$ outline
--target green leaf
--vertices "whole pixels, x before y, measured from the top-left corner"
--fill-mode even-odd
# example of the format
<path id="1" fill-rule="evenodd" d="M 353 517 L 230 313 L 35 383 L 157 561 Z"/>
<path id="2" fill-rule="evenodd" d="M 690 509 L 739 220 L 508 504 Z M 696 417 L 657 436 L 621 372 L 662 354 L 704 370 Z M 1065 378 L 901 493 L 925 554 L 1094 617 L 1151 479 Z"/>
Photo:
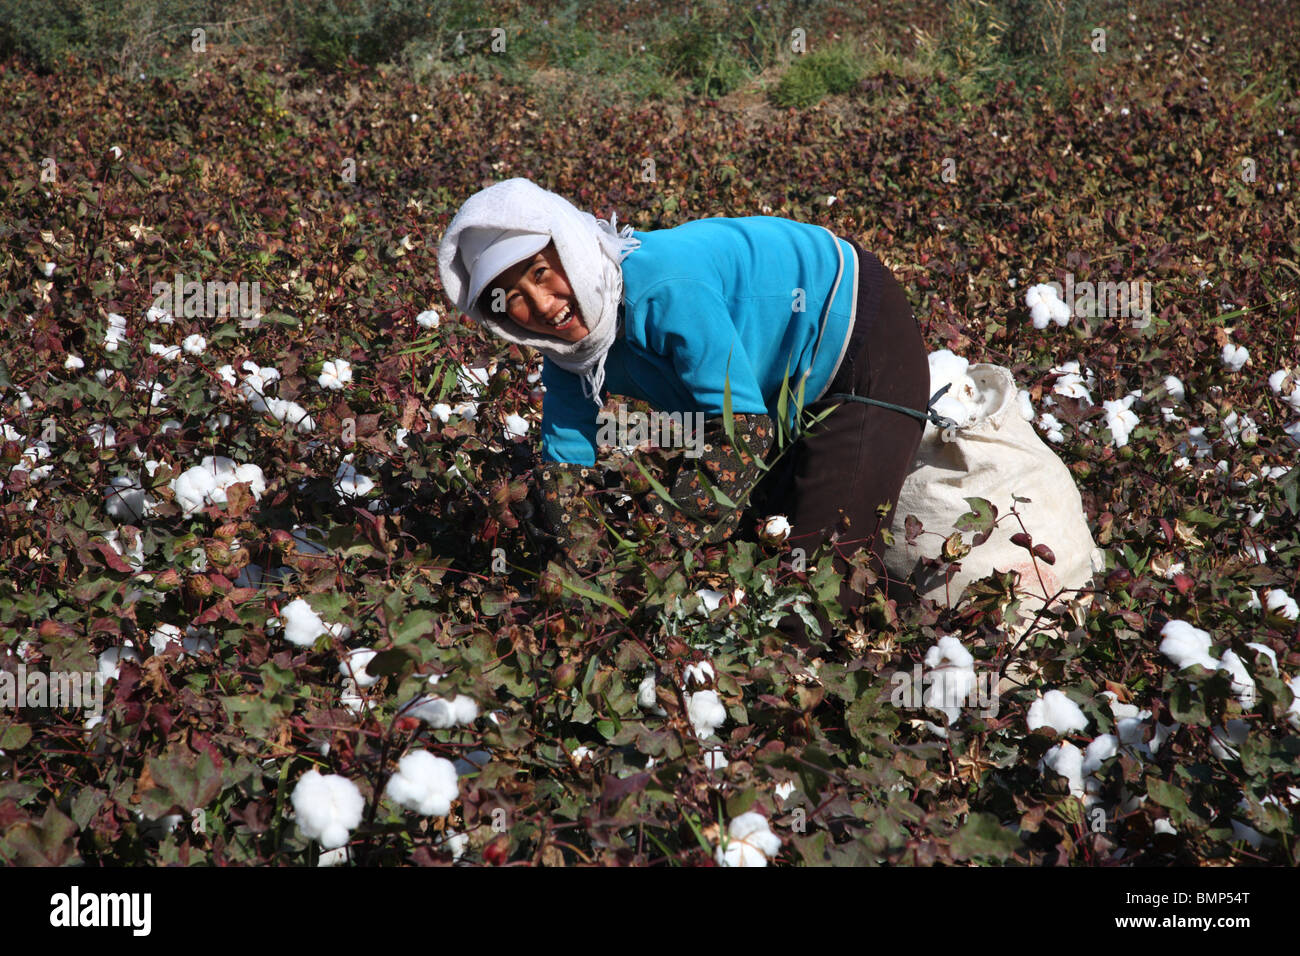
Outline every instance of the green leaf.
<path id="1" fill-rule="evenodd" d="M 418 640 L 433 630 L 435 625 L 435 619 L 432 612 L 425 610 L 418 610 L 407 614 L 390 624 L 389 634 L 395 645 L 401 646 Z"/>
<path id="2" fill-rule="evenodd" d="M 650 484 L 656 493 L 675 509 L 680 511 L 681 507 L 678 505 L 664 486 L 645 470 L 641 462 L 634 457 L 632 461 Z"/>
<path id="3" fill-rule="evenodd" d="M 0 750 L 18 750 L 26 746 L 32 737 L 32 729 L 26 724 L 12 723 L 0 730 Z"/>
<path id="4" fill-rule="evenodd" d="M 986 533 L 992 530 L 996 514 L 996 510 L 992 504 L 984 498 L 976 497 L 964 497 L 973 510 L 960 516 L 954 523 L 954 529 L 964 532 Z"/>
<path id="5" fill-rule="evenodd" d="M 730 441 L 734 444 L 734 424 L 729 376 L 729 370 L 733 351 L 729 351 L 727 366 L 724 379 L 723 418 L 724 431 Z"/>
<path id="6" fill-rule="evenodd" d="M 1021 846 L 1021 839 L 1015 831 L 1002 826 L 993 815 L 974 811 L 951 841 L 951 849 L 954 857 L 961 860 L 978 858 L 995 861 L 1003 861 L 1014 855 L 1015 850 Z"/>

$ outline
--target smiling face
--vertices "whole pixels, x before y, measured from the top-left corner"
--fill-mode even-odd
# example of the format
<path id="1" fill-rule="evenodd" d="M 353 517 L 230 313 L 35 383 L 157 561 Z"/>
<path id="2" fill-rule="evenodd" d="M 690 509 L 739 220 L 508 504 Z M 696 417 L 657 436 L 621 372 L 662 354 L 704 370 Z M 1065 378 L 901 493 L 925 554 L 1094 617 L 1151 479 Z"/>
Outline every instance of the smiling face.
<path id="1" fill-rule="evenodd" d="M 571 342 L 579 341 L 590 332 L 584 322 L 574 293 L 553 242 L 530 259 L 520 262 L 494 279 L 484 291 L 480 300 L 480 309 L 485 312 L 493 311 L 510 319 L 526 331 L 547 335 Z"/>

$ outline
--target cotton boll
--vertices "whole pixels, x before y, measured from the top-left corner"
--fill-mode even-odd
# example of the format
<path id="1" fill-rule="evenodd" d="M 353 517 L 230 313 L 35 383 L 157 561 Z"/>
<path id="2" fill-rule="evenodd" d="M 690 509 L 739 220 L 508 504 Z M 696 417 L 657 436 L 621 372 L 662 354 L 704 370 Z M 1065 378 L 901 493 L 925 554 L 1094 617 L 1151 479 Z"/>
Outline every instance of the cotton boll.
<path id="1" fill-rule="evenodd" d="M 760 813 L 750 811 L 733 818 L 729 825 L 726 840 L 722 841 L 715 851 L 715 859 L 719 866 L 738 867 L 761 867 L 767 865 L 769 858 L 774 858 L 779 854 L 782 846 L 780 838 L 771 832 L 767 819 Z"/>
<path id="2" fill-rule="evenodd" d="M 1119 739 L 1113 734 L 1101 734 L 1091 742 L 1084 753 L 1081 768 L 1083 774 L 1090 775 L 1095 774 L 1106 760 L 1110 759 L 1117 755 L 1119 746 Z"/>
<path id="3" fill-rule="evenodd" d="M 185 353 L 192 355 L 201 355 L 206 351 L 207 343 L 205 337 L 199 334 L 191 334 L 184 339 L 182 343 L 182 348 Z"/>
<path id="4" fill-rule="evenodd" d="M 163 623 L 156 628 L 150 638 L 150 644 L 156 654 L 164 653 L 170 644 L 180 644 L 182 631 L 176 626 L 168 623 Z"/>
<path id="5" fill-rule="evenodd" d="M 1031 704 L 1027 716 L 1028 727 L 1032 731 L 1045 726 L 1053 729 L 1059 734 L 1084 730 L 1087 726 L 1087 720 L 1080 708 L 1061 691 L 1052 690 Z"/>
<path id="6" fill-rule="evenodd" d="M 1270 389 L 1294 412 L 1300 413 L 1300 373 L 1284 368 L 1273 373 L 1268 380 Z"/>
<path id="7" fill-rule="evenodd" d="M 97 673 L 101 682 L 109 679 L 120 680 L 120 666 L 122 661 L 129 660 L 139 663 L 141 659 L 139 653 L 135 648 L 128 645 L 109 647 L 100 654 L 97 660 Z"/>
<path id="8" fill-rule="evenodd" d="M 478 717 L 478 705 L 473 699 L 465 695 L 457 695 L 452 701 L 437 697 L 425 696 L 416 699 L 411 706 L 403 709 L 402 713 L 421 719 L 433 729 L 445 729 L 461 724 L 470 724 Z"/>
<path id="9" fill-rule="evenodd" d="M 1265 599 L 1265 605 L 1270 612 L 1276 613 L 1289 620 L 1297 620 L 1300 616 L 1300 607 L 1294 599 L 1286 592 L 1280 589 L 1272 589 L 1267 592 Z"/>
<path id="10" fill-rule="evenodd" d="M 1148 744 L 1150 752 L 1155 755 L 1163 744 L 1165 740 L 1177 733 L 1181 725 L 1180 723 L 1176 722 L 1170 725 L 1164 725 L 1157 722 L 1154 725 L 1152 738 Z"/>
<path id="11" fill-rule="evenodd" d="M 1239 371 L 1250 362 L 1249 351 L 1243 346 L 1230 343 L 1224 345 L 1221 355 L 1222 364 L 1233 372 Z"/>
<path id="12" fill-rule="evenodd" d="M 528 435 L 530 424 L 527 420 L 516 414 L 509 414 L 505 420 L 505 434 L 507 438 L 522 438 Z"/>
<path id="13" fill-rule="evenodd" d="M 426 750 L 414 750 L 401 758 L 398 771 L 390 778 L 386 788 L 387 795 L 401 806 L 424 816 L 446 816 L 450 811 L 451 803 L 459 797 L 458 775 L 453 763 Z"/>
<path id="14" fill-rule="evenodd" d="M 444 424 L 448 423 L 452 410 L 449 404 L 443 403 L 437 403 L 431 407 L 432 414 L 436 417 Z"/>
<path id="15" fill-rule="evenodd" d="M 197 655 L 205 653 L 215 653 L 215 645 L 210 631 L 190 625 L 186 629 L 186 636 L 181 640 L 182 656 L 186 654 Z"/>
<path id="16" fill-rule="evenodd" d="M 423 327 L 428 328 L 437 328 L 440 324 L 440 318 L 438 312 L 431 310 L 427 310 L 420 313 L 416 316 L 417 323 Z"/>
<path id="17" fill-rule="evenodd" d="M 376 486 L 374 480 L 367 476 L 359 474 L 352 464 L 353 454 L 344 457 L 337 470 L 334 480 L 334 487 L 336 492 L 341 500 L 363 497 L 370 493 Z"/>
<path id="18" fill-rule="evenodd" d="M 1247 415 L 1238 416 L 1235 411 L 1226 415 L 1222 422 L 1225 438 L 1234 445 L 1242 444 L 1249 445 L 1256 444 L 1258 437 L 1258 432 L 1255 422 Z"/>
<path id="19" fill-rule="evenodd" d="M 1035 414 L 1030 394 L 1027 390 L 1019 389 L 1017 395 L 1018 408 L 1021 415 L 1026 421 L 1033 421 Z"/>
<path id="20" fill-rule="evenodd" d="M 1243 708 L 1250 709 L 1256 701 L 1256 685 L 1251 675 L 1237 654 L 1231 650 L 1225 650 L 1221 656 L 1219 669 L 1228 673 L 1231 679 L 1231 690 L 1236 695 Z"/>
<path id="21" fill-rule="evenodd" d="M 280 610 L 283 621 L 285 639 L 294 645 L 302 647 L 314 644 L 315 640 L 327 632 L 325 625 L 307 601 L 299 597 Z"/>
<path id="22" fill-rule="evenodd" d="M 701 738 L 708 737 L 727 720 L 726 711 L 716 692 L 711 690 L 705 690 L 692 694 L 686 695 L 688 715 L 697 736 Z"/>
<path id="23" fill-rule="evenodd" d="M 655 675 L 651 674 L 643 678 L 638 687 L 637 703 L 640 710 L 660 716 L 666 716 L 666 712 L 657 700 L 655 686 Z"/>
<path id="24" fill-rule="evenodd" d="M 1227 761 L 1239 758 L 1239 752 L 1236 748 L 1246 741 L 1250 726 L 1247 721 L 1238 719 L 1229 719 L 1223 726 L 1211 727 L 1209 741 L 1210 751 L 1220 760 Z"/>
<path id="25" fill-rule="evenodd" d="M 157 502 L 146 497 L 145 490 L 137 479 L 126 476 L 120 476 L 112 479 L 109 486 L 104 489 L 105 509 L 108 515 L 117 521 L 134 524 L 140 522 L 144 517 L 152 515 Z"/>
<path id="26" fill-rule="evenodd" d="M 1082 799 L 1086 793 L 1083 778 L 1083 755 L 1075 745 L 1067 741 L 1061 743 L 1047 751 L 1040 762 L 1040 769 L 1045 768 L 1066 778 L 1072 795 Z"/>
<path id="27" fill-rule="evenodd" d="M 968 700 L 976 680 L 973 668 L 973 657 L 955 636 L 945 636 L 927 650 L 924 660 L 925 667 L 931 671 L 931 682 L 923 697 L 923 706 L 943 711 L 950 725 L 958 719 L 961 706 Z"/>
<path id="28" fill-rule="evenodd" d="M 474 402 L 467 401 L 460 403 L 451 410 L 451 413 L 459 416 L 467 420 L 472 420 L 476 418 L 478 413 L 478 405 Z"/>
<path id="29" fill-rule="evenodd" d="M 795 792 L 796 788 L 793 781 L 786 781 L 778 784 L 774 789 L 774 795 L 778 800 L 783 802 L 791 796 Z"/>
<path id="30" fill-rule="evenodd" d="M 490 381 L 491 373 L 487 367 L 472 368 L 462 365 L 458 371 L 458 383 L 461 390 L 477 398 Z"/>
<path id="31" fill-rule="evenodd" d="M 1300 674 L 1290 679 L 1287 685 L 1293 695 L 1293 699 L 1287 710 L 1287 722 L 1295 729 L 1300 730 Z"/>
<path id="32" fill-rule="evenodd" d="M 1132 395 L 1123 399 L 1103 402 L 1107 426 L 1111 433 L 1115 446 L 1120 447 L 1127 445 L 1132 430 L 1138 426 L 1140 422 L 1136 414 L 1130 410 L 1133 400 Z"/>
<path id="33" fill-rule="evenodd" d="M 298 827 L 307 838 L 315 840 L 326 849 L 341 847 L 348 842 L 351 830 L 360 824 L 364 809 L 364 799 L 358 787 L 348 779 L 339 775 L 322 775 L 313 768 L 301 777 L 291 796 Z"/>
<path id="34" fill-rule="evenodd" d="M 683 688 L 689 688 L 692 683 L 703 684 L 714 679 L 716 675 L 713 667 L 709 661 L 702 661 L 694 664 L 687 665 L 684 671 Z M 652 684 L 652 696 L 653 694 L 653 682 Z"/>
<path id="35" fill-rule="evenodd" d="M 721 748 L 711 748 L 703 751 L 701 755 L 702 760 L 706 768 L 714 772 L 720 771 L 729 765 L 729 761 L 724 752 Z"/>
<path id="36" fill-rule="evenodd" d="M 180 346 L 152 342 L 148 345 L 150 354 L 160 355 L 165 361 L 177 361 L 180 357 L 182 351 Z"/>
<path id="37" fill-rule="evenodd" d="M 1045 437 L 1051 442 L 1060 444 L 1064 441 L 1063 424 L 1049 413 L 1045 412 L 1038 417 L 1037 427 L 1045 433 Z"/>
<path id="38" fill-rule="evenodd" d="M 64 368 L 68 370 L 77 370 L 84 367 L 84 361 L 76 355 L 69 354 L 67 358 L 65 359 Z"/>
<path id="39" fill-rule="evenodd" d="M 1212 641 L 1209 633 L 1180 620 L 1169 620 L 1162 629 L 1161 634 L 1164 639 L 1159 648 L 1174 664 L 1180 670 L 1197 664 L 1210 671 L 1217 670 L 1220 662 L 1208 654 Z"/>
<path id="40" fill-rule="evenodd" d="M 95 423 L 88 426 L 86 434 L 91 439 L 93 447 L 102 448 L 115 447 L 115 429 L 111 425 Z M 20 440 L 16 437 L 10 436 L 6 431 L 6 437 L 10 440 Z"/>
<path id="41" fill-rule="evenodd" d="M 320 853 L 317 865 L 319 867 L 331 867 L 351 862 L 350 847 L 344 846 Z"/>
<path id="42" fill-rule="evenodd" d="M 378 653 L 374 650 L 367 647 L 350 651 L 347 658 L 339 663 L 339 671 L 342 676 L 353 679 L 359 687 L 369 687 L 378 682 L 379 678 L 370 674 L 365 670 L 366 666 Z"/>
<path id="43" fill-rule="evenodd" d="M 343 359 L 323 362 L 322 371 L 317 380 L 321 387 L 333 390 L 342 390 L 348 382 L 352 381 L 352 374 L 350 363 Z"/>
<path id="44" fill-rule="evenodd" d="M 1040 330 L 1046 329 L 1053 319 L 1053 311 L 1050 305 L 1046 302 L 1040 300 L 1032 306 L 1030 311 L 1032 324 L 1035 329 Z"/>
<path id="45" fill-rule="evenodd" d="M 277 398 L 265 399 L 265 411 L 277 420 L 292 426 L 300 433 L 308 433 L 314 430 L 316 426 L 314 421 L 303 407 L 296 402 Z"/>

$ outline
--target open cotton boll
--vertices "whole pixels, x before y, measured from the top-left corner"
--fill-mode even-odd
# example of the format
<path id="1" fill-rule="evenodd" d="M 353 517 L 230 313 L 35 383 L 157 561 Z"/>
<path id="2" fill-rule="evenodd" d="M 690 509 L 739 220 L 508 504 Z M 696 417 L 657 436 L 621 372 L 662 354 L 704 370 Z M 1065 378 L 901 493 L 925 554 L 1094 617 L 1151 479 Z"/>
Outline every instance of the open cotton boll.
<path id="1" fill-rule="evenodd" d="M 1255 642 L 1248 642 L 1245 646 L 1254 651 L 1258 655 L 1262 655 L 1268 658 L 1272 665 L 1274 675 L 1280 675 L 1276 654 L 1273 649 L 1261 643 Z M 1258 664 L 1258 656 L 1257 655 L 1256 660 Z"/>
<path id="2" fill-rule="evenodd" d="M 1220 660 L 1219 669 L 1228 673 L 1231 679 L 1231 690 L 1236 695 L 1243 708 L 1252 708 L 1256 700 L 1256 685 L 1253 678 L 1237 654 L 1231 650 L 1224 650 Z"/>
<path id="3" fill-rule="evenodd" d="M 84 361 L 79 357 L 70 353 L 65 360 L 64 367 L 67 370 L 78 370 L 84 367 Z"/>
<path id="4" fill-rule="evenodd" d="M 946 385 L 951 386 L 933 405 L 937 413 L 953 420 L 960 427 L 970 426 L 993 410 L 985 408 L 985 397 L 968 373 L 969 361 L 945 348 L 929 353 L 928 358 L 932 394 Z M 935 430 L 933 424 L 927 423 L 927 431 L 933 434 Z"/>
<path id="5" fill-rule="evenodd" d="M 1063 424 L 1049 413 L 1045 412 L 1038 417 L 1037 426 L 1044 433 L 1049 442 L 1062 443 L 1064 439 Z"/>
<path id="6" fill-rule="evenodd" d="M 343 677 L 353 679 L 359 687 L 371 687 L 381 679 L 366 672 L 366 666 L 378 653 L 374 650 L 367 647 L 350 651 L 346 659 L 339 663 L 339 672 Z"/>
<path id="7" fill-rule="evenodd" d="M 1088 746 L 1083 755 L 1081 770 L 1084 775 L 1091 775 L 1096 773 L 1105 761 L 1117 755 L 1120 741 L 1114 734 L 1102 734 L 1093 740 Z"/>
<path id="8" fill-rule="evenodd" d="M 1184 384 L 1178 377 L 1171 375 L 1167 375 L 1164 379 L 1162 383 L 1168 398 L 1176 404 L 1181 403 L 1185 400 L 1186 392 Z"/>
<path id="9" fill-rule="evenodd" d="M 1101 692 L 1109 698 L 1111 710 L 1119 740 L 1123 744 L 1142 744 L 1142 729 L 1144 722 L 1151 717 L 1152 711 L 1142 710 L 1136 706 L 1119 702 L 1118 695 L 1110 691 Z"/>
<path id="10" fill-rule="evenodd" d="M 1211 752 L 1220 760 L 1227 761 L 1239 758 L 1240 754 L 1237 748 L 1248 738 L 1250 726 L 1248 721 L 1237 719 L 1229 719 L 1224 725 L 1211 727 L 1208 741 Z"/>
<path id="11" fill-rule="evenodd" d="M 506 416 L 505 423 L 505 436 L 508 438 L 523 438 L 529 433 L 530 423 L 522 417 L 516 414 L 511 414 Z"/>
<path id="12" fill-rule="evenodd" d="M 714 668 L 707 660 L 685 666 L 683 680 L 683 688 L 688 688 L 693 683 L 703 684 L 716 677 Z"/>
<path id="13" fill-rule="evenodd" d="M 1268 380 L 1270 390 L 1295 412 L 1300 413 L 1300 374 L 1288 368 L 1283 368 L 1271 374 Z"/>
<path id="14" fill-rule="evenodd" d="M 637 703 L 639 708 L 644 711 L 659 716 L 666 716 L 666 710 L 658 703 L 656 695 L 655 675 L 652 673 L 643 678 L 638 687 Z"/>
<path id="15" fill-rule="evenodd" d="M 325 361 L 317 381 L 321 387 L 333 390 L 342 390 L 348 382 L 352 381 L 352 373 L 350 363 L 343 359 L 338 359 L 330 361 Z"/>
<path id="16" fill-rule="evenodd" d="M 148 347 L 150 354 L 160 355 L 165 361 L 176 361 L 180 358 L 182 351 L 180 346 L 150 342 Z"/>
<path id="17" fill-rule="evenodd" d="M 106 351 L 116 351 L 120 343 L 127 340 L 126 320 L 124 316 L 116 313 L 109 313 L 103 344 Z"/>
<path id="18" fill-rule="evenodd" d="M 1139 425 L 1140 421 L 1135 413 L 1131 411 L 1131 406 L 1134 400 L 1132 396 L 1127 396 L 1122 399 L 1104 402 L 1107 428 L 1110 430 L 1115 446 L 1120 447 L 1127 445 L 1132 430 Z"/>
<path id="19" fill-rule="evenodd" d="M 405 808 L 425 816 L 446 816 L 450 811 L 452 802 L 459 797 L 458 775 L 454 763 L 422 749 L 410 752 L 400 759 L 397 772 L 388 781 L 386 792 L 389 797 Z"/>
<path id="20" fill-rule="evenodd" d="M 1293 699 L 1286 713 L 1286 718 L 1289 724 L 1295 729 L 1300 730 L 1300 673 L 1290 679 L 1287 685 L 1293 695 Z"/>
<path id="21" fill-rule="evenodd" d="M 191 334 L 183 339 L 182 344 L 182 348 L 185 353 L 192 355 L 201 355 L 206 351 L 207 343 L 205 337 L 199 334 Z"/>
<path id="22" fill-rule="evenodd" d="M 478 413 L 478 404 L 471 401 L 466 401 L 458 404 L 451 410 L 451 414 L 457 415 L 467 420 L 472 420 L 476 418 Z"/>
<path id="23" fill-rule="evenodd" d="M 122 645 L 108 648 L 100 654 L 97 660 L 97 671 L 99 679 L 103 681 L 120 679 L 120 666 L 122 661 L 129 660 L 141 663 L 139 652 L 134 647 L 127 645 Z"/>
<path id="24" fill-rule="evenodd" d="M 1267 592 L 1265 599 L 1265 605 L 1270 612 L 1276 613 L 1287 619 L 1295 621 L 1300 617 L 1300 607 L 1294 599 L 1286 592 L 1280 589 L 1272 589 Z"/>
<path id="25" fill-rule="evenodd" d="M 1026 421 L 1032 422 L 1035 416 L 1035 414 L 1030 393 L 1024 389 L 1019 389 L 1017 393 L 1017 398 L 1018 408 L 1021 415 Z"/>
<path id="26" fill-rule="evenodd" d="M 1058 734 L 1085 730 L 1087 726 L 1087 719 L 1080 708 L 1062 692 L 1058 690 L 1050 690 L 1042 697 L 1032 703 L 1027 714 L 1028 727 L 1032 731 L 1044 726 L 1053 728 Z"/>
<path id="27" fill-rule="evenodd" d="M 265 410 L 278 421 L 292 426 L 300 433 L 306 434 L 314 430 L 316 426 L 314 420 L 301 405 L 293 401 L 275 398 L 265 400 Z"/>
<path id="28" fill-rule="evenodd" d="M 105 509 L 109 516 L 124 523 L 136 523 L 153 514 L 157 501 L 146 496 L 144 487 L 140 483 L 138 479 L 127 476 L 120 476 L 112 479 L 109 486 L 104 489 Z"/>
<path id="29" fill-rule="evenodd" d="M 1209 654 L 1212 641 L 1210 634 L 1183 621 L 1175 619 L 1166 622 L 1161 631 L 1163 640 L 1159 648 L 1180 670 L 1198 664 L 1208 670 L 1216 671 L 1220 662 Z"/>
<path id="30" fill-rule="evenodd" d="M 1234 410 L 1228 414 L 1221 422 L 1225 438 L 1234 445 L 1243 444 L 1254 444 L 1258 438 L 1258 430 L 1256 424 L 1248 415 L 1239 416 Z"/>
<path id="31" fill-rule="evenodd" d="M 345 777 L 335 774 L 323 775 L 313 768 L 302 776 L 292 792 L 291 799 L 298 827 L 307 838 L 315 840 L 326 849 L 342 847 L 350 839 L 350 831 L 360 824 L 364 809 L 364 799 L 358 787 Z"/>
<path id="32" fill-rule="evenodd" d="M 686 696 L 688 717 L 698 737 L 705 738 L 714 733 L 727 719 L 726 711 L 716 692 L 711 690 L 703 690 Z"/>
<path id="33" fill-rule="evenodd" d="M 1067 741 L 1057 745 L 1046 752 L 1040 762 L 1040 769 L 1044 768 L 1067 778 L 1071 794 L 1081 799 L 1086 794 L 1083 779 L 1083 753 L 1074 745 Z"/>
<path id="34" fill-rule="evenodd" d="M 416 717 L 435 729 L 446 729 L 460 724 L 465 725 L 473 723 L 477 719 L 479 711 L 477 702 L 465 695 L 458 695 L 452 700 L 427 695 L 423 695 L 402 710 L 402 714 Z M 431 679 L 429 683 L 437 683 L 436 679 Z"/>
<path id="35" fill-rule="evenodd" d="M 769 859 L 778 856 L 782 845 L 780 837 L 771 832 L 767 819 L 760 813 L 750 811 L 733 818 L 728 827 L 726 840 L 721 841 L 715 852 L 715 859 L 719 866 L 736 867 L 762 867 L 767 865 Z"/>
<path id="36" fill-rule="evenodd" d="M 168 646 L 173 643 L 179 645 L 183 634 L 177 626 L 167 623 L 162 623 L 156 628 L 150 638 L 150 644 L 156 654 L 164 653 Z"/>
<path id="37" fill-rule="evenodd" d="M 462 365 L 458 371 L 458 385 L 461 390 L 477 398 L 488 384 L 492 375 L 495 371 L 495 361 L 487 367 L 479 367 L 473 368 Z"/>
<path id="38" fill-rule="evenodd" d="M 281 610 L 285 639 L 297 646 L 310 646 L 322 635 L 330 631 L 308 602 L 302 598 L 297 598 Z"/>
<path id="39" fill-rule="evenodd" d="M 958 719 L 961 707 L 968 699 L 976 680 L 973 668 L 973 657 L 955 636 L 943 636 L 925 653 L 924 664 L 931 674 L 930 686 L 924 691 L 923 706 L 943 711 L 950 725 Z"/>
<path id="40" fill-rule="evenodd" d="M 336 492 L 341 500 L 363 497 L 371 492 L 376 486 L 375 481 L 369 477 L 358 473 L 352 462 L 354 455 L 350 454 L 344 457 L 337 470 L 334 480 L 334 487 Z"/>
<path id="41" fill-rule="evenodd" d="M 1236 372 L 1250 362 L 1249 351 L 1243 346 L 1229 343 L 1224 345 L 1221 355 L 1221 361 L 1223 365 L 1232 371 Z"/>
<path id="42" fill-rule="evenodd" d="M 432 414 L 436 417 L 444 424 L 448 422 L 452 411 L 451 406 L 445 403 L 437 403 L 432 406 L 431 410 Z"/>
<path id="43" fill-rule="evenodd" d="M 417 323 L 423 327 L 428 328 L 437 328 L 440 324 L 440 316 L 435 310 L 427 310 L 420 313 L 416 316 Z"/>

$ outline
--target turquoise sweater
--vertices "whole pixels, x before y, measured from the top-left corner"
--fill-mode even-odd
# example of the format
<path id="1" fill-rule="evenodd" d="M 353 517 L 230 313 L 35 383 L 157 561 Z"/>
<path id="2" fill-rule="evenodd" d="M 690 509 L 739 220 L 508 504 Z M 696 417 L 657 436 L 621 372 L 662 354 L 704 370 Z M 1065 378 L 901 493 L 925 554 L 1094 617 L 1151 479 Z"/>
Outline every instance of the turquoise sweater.
<path id="1" fill-rule="evenodd" d="M 624 332 L 609 349 L 602 400 L 610 393 L 637 398 L 664 412 L 703 412 L 707 417 L 723 414 L 724 380 L 729 373 L 732 412 L 777 416 L 777 402 L 787 369 L 794 394 L 806 370 L 805 405 L 820 399 L 837 372 L 851 334 L 856 311 L 858 268 L 853 246 L 822 228 L 774 216 L 699 219 L 670 229 L 634 233 L 642 244 L 622 261 Z M 545 387 L 541 448 L 543 460 L 588 465 L 595 463 L 598 408 L 583 394 L 579 378 L 546 359 L 541 380 Z M 843 254 L 843 270 L 828 313 L 820 347 L 818 337 L 825 308 L 840 266 L 836 243 Z M 795 409 L 792 395 L 787 423 L 794 425 Z"/>

